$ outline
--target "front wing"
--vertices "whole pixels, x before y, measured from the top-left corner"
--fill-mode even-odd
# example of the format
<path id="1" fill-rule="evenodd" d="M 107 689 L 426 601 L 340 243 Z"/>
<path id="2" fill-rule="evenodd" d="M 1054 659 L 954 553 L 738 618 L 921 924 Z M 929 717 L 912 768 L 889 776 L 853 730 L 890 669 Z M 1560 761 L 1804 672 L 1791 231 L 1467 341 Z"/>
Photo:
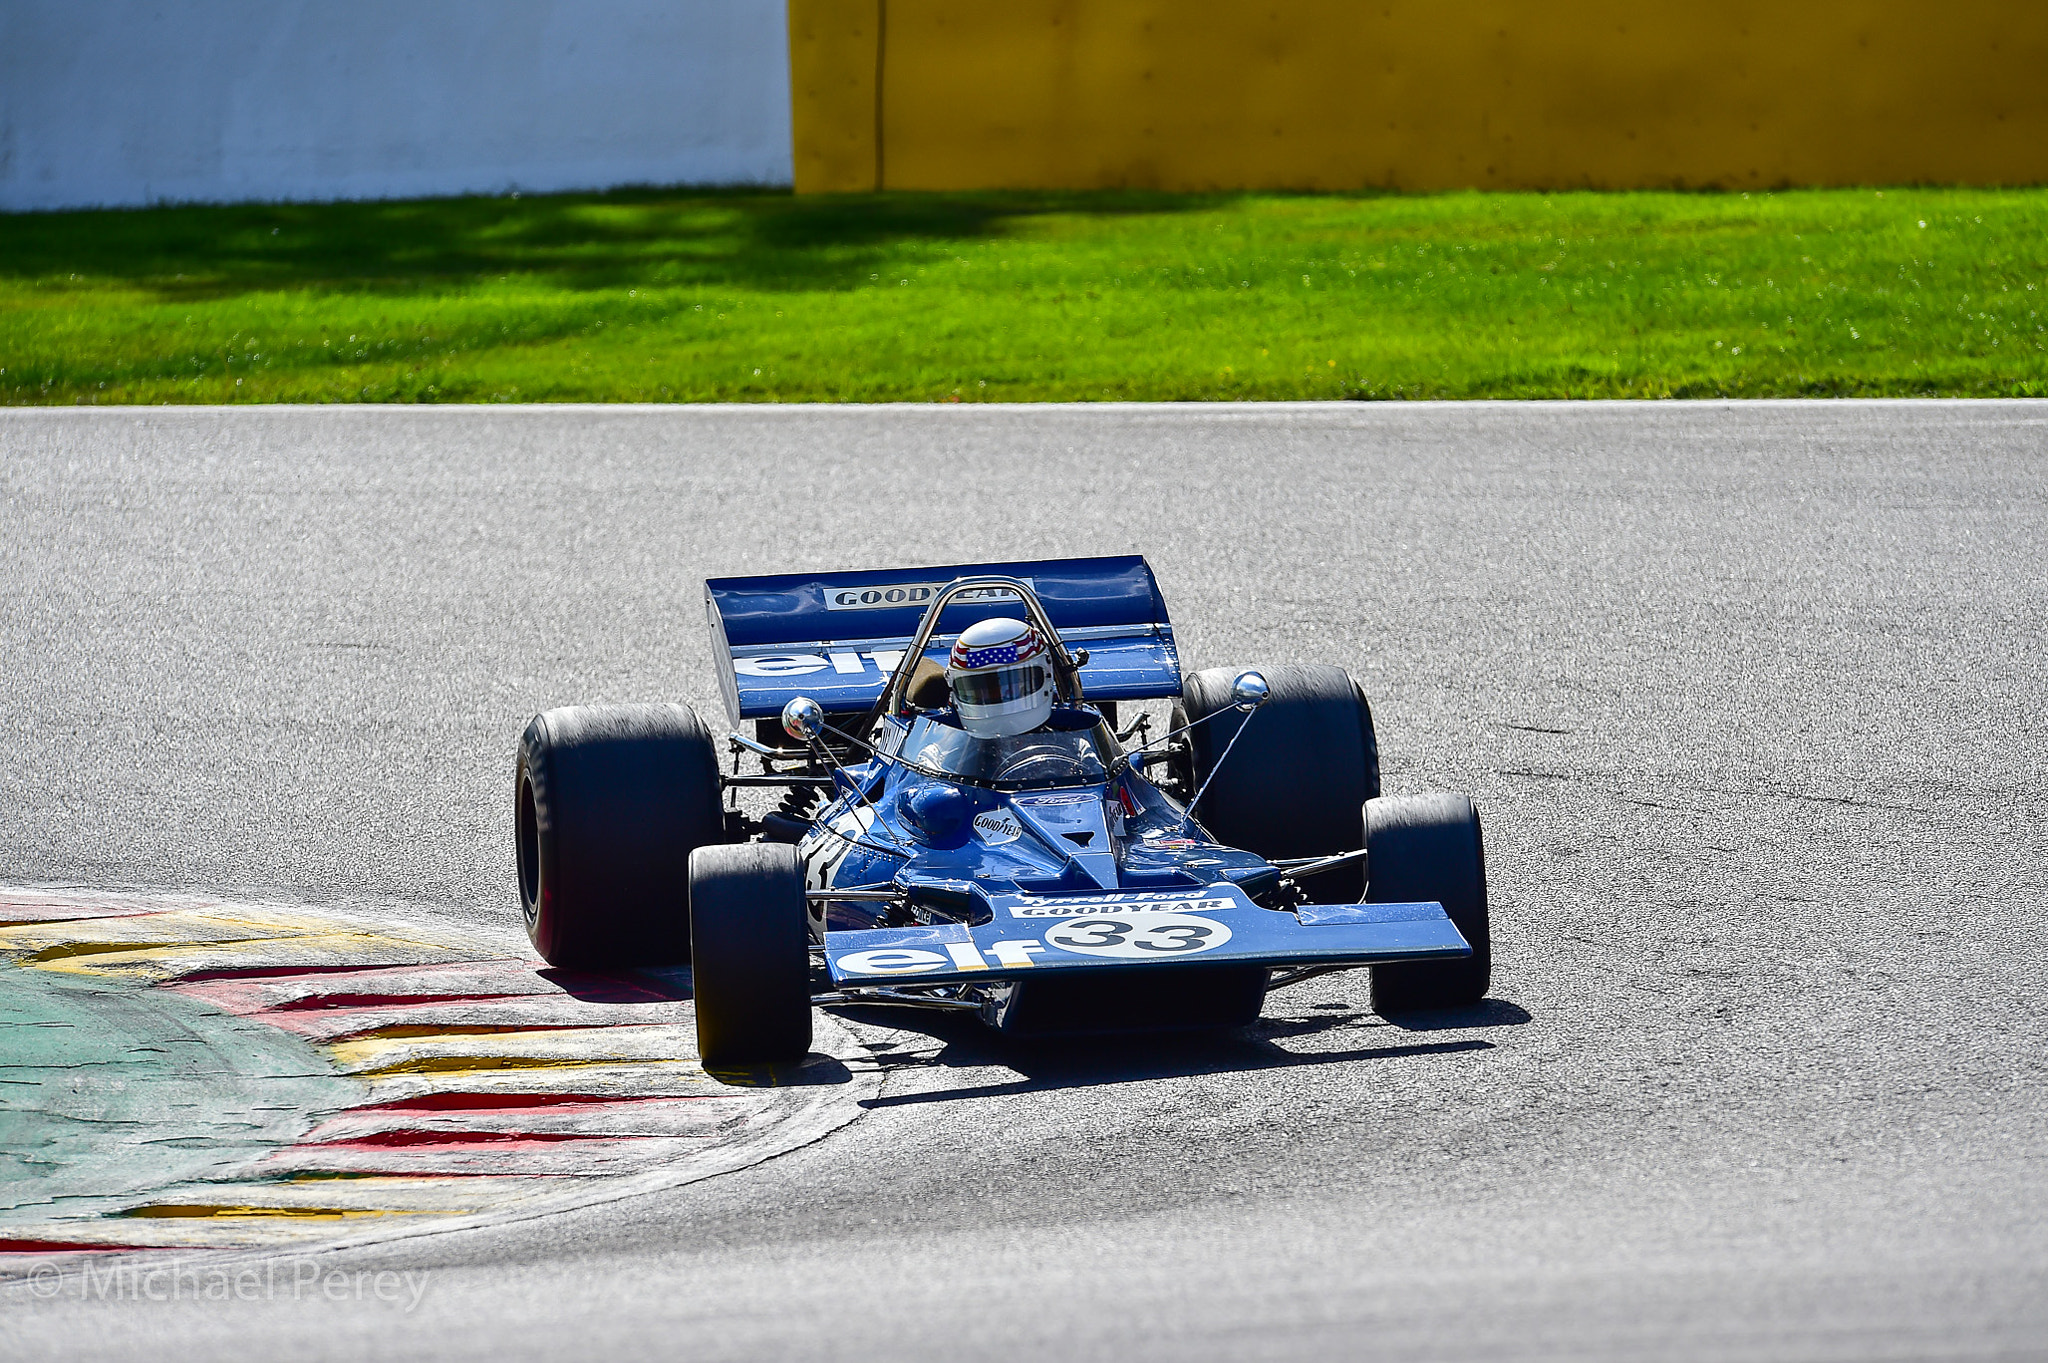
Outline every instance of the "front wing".
<path id="1" fill-rule="evenodd" d="M 835 986 L 947 984 L 1021 978 L 1047 973 L 1097 972 L 1182 964 L 1268 966 L 1361 965 L 1467 958 L 1472 949 L 1438 903 L 1306 905 L 1290 912 L 1258 908 L 1234 885 L 1216 884 L 1199 891 L 1156 893 L 1121 891 L 1082 895 L 989 895 L 992 921 L 974 926 L 956 923 L 826 932 L 825 955 Z"/>

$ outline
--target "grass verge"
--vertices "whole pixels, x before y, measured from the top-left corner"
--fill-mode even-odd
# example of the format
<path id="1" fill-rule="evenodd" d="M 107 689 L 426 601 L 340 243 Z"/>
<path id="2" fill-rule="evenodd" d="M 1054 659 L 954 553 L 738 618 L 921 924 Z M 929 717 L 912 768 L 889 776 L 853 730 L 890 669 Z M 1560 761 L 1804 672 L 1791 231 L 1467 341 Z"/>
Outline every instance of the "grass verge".
<path id="1" fill-rule="evenodd" d="M 634 191 L 595 195 L 316 205 L 266 205 L 0 216 L 0 401 L 11 403 L 426 401 L 765 401 L 1663 397 L 1909 395 L 2048 396 L 2048 190 L 1861 190 L 1754 194 L 1135 195 L 1037 193 L 796 198 L 785 194 Z"/>

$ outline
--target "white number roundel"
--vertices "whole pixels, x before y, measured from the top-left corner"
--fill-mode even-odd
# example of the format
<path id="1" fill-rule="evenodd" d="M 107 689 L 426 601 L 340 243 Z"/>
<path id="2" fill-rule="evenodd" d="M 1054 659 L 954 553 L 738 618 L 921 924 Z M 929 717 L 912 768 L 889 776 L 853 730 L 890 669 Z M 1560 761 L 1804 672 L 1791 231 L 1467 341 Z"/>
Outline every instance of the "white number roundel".
<path id="1" fill-rule="evenodd" d="M 1224 945 L 1233 934 L 1225 923 L 1208 917 L 1180 914 L 1149 914 L 1127 918 L 1088 917 L 1063 921 L 1045 932 L 1045 943 L 1061 950 L 1095 956 L 1153 960 L 1208 951 Z"/>

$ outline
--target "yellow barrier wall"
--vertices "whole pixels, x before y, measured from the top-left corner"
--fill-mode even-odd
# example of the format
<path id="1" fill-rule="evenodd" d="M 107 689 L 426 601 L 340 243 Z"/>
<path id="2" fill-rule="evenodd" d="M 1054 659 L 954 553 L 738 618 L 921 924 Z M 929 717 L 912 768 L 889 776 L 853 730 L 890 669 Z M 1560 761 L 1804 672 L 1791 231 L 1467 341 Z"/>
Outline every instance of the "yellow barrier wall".
<path id="1" fill-rule="evenodd" d="M 877 189 L 881 170 L 877 162 L 879 25 L 882 11 L 878 0 L 789 0 L 789 38 L 794 147 L 794 184 L 799 193 Z"/>
<path id="2" fill-rule="evenodd" d="M 790 0 L 797 190 L 1152 187 L 1157 189 L 1521 188 L 1824 185 L 1874 183 L 2014 184 L 2048 182 L 2048 2 L 2029 0 L 1432 0 Z"/>

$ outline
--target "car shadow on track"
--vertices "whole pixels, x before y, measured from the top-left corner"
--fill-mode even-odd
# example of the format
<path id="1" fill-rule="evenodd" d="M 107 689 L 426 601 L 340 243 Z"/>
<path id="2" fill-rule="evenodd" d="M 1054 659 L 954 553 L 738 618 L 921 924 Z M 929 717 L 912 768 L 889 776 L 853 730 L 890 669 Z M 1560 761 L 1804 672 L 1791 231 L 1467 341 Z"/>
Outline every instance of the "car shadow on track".
<path id="1" fill-rule="evenodd" d="M 789 1088 L 841 1085 L 852 1082 L 856 1075 L 845 1063 L 834 1057 L 813 1053 L 803 1061 L 771 1065 L 706 1067 L 705 1074 L 719 1083 L 732 1087 Z"/>
<path id="2" fill-rule="evenodd" d="M 878 1007 L 835 1009 L 850 1021 L 912 1034 L 939 1043 L 936 1052 L 914 1041 L 869 1043 L 883 1070 L 1007 1068 L 1021 1076 L 1011 1081 L 926 1092 L 885 1095 L 863 1101 L 862 1107 L 882 1108 L 1198 1075 L 1467 1053 L 1494 1049 L 1494 1043 L 1477 1037 L 1428 1041 L 1394 1041 L 1395 1035 L 1520 1025 L 1531 1021 L 1531 1015 L 1514 1004 L 1490 999 L 1472 1007 L 1390 1020 L 1350 1008 L 1263 1019 L 1249 1026 L 1228 1031 L 1020 1039 L 993 1032 L 968 1015 Z M 1276 1043 L 1323 1037 L 1339 1031 L 1363 1028 L 1392 1042 L 1330 1050 L 1294 1050 Z"/>
<path id="3" fill-rule="evenodd" d="M 538 968 L 534 973 L 579 1001 L 612 1005 L 672 1004 L 693 998 L 691 973 L 687 965 L 612 970 L 586 970 L 551 967 Z"/>
<path id="4" fill-rule="evenodd" d="M 1231 1030 L 1019 1039 L 993 1032 L 971 1016 L 894 1007 L 842 1007 L 832 1010 L 851 1021 L 918 1035 L 938 1043 L 938 1050 L 886 1041 L 867 1043 L 882 1070 L 1006 1068 L 1023 1076 L 1014 1082 L 866 1099 L 862 1106 L 874 1108 L 1211 1073 L 1240 1072 L 1490 1050 L 1493 1043 L 1477 1038 L 1413 1041 L 1329 1050 L 1296 1051 L 1278 1044 L 1362 1027 L 1380 1035 L 1457 1032 L 1527 1024 L 1533 1019 L 1525 1009 L 1503 1000 L 1488 999 L 1467 1007 L 1385 1018 L 1343 1002 L 1317 1002 L 1298 1014 L 1264 1017 L 1249 1026 Z M 610 972 L 541 969 L 537 973 L 580 1001 L 619 1005 L 676 1003 L 693 996 L 688 966 Z M 738 1087 L 804 1087 L 850 1083 L 854 1075 L 841 1061 L 815 1054 L 801 1064 L 706 1070 L 718 1082 Z"/>
<path id="5" fill-rule="evenodd" d="M 1487 999 L 1467 1007 L 1398 1015 L 1383 1020 L 1390 1026 L 1407 1032 L 1434 1032 L 1524 1025 L 1532 1021 L 1532 1015 L 1517 1005 L 1501 1000 Z"/>

